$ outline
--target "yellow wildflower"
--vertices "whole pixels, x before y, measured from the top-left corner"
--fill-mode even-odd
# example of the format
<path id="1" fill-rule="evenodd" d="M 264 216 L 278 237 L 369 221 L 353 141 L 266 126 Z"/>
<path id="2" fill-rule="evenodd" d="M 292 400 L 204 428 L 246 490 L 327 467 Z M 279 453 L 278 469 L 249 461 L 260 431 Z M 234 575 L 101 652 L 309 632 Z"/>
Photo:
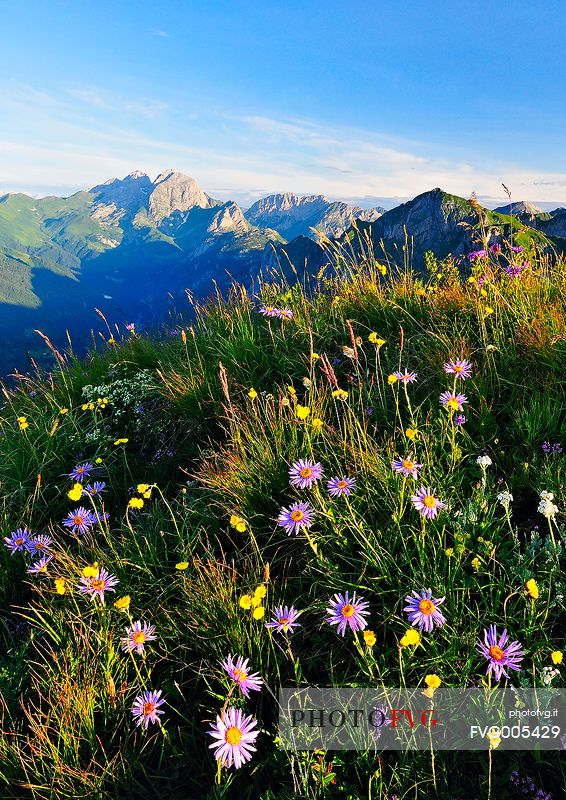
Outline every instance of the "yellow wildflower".
<path id="1" fill-rule="evenodd" d="M 373 647 L 376 643 L 376 637 L 374 632 L 370 630 L 366 629 L 363 633 L 364 643 L 369 647 Z"/>
<path id="2" fill-rule="evenodd" d="M 138 497 L 134 497 L 129 500 L 128 505 L 131 508 L 139 509 L 143 507 L 144 505 L 144 500 Z"/>
<path id="3" fill-rule="evenodd" d="M 233 514 L 230 519 L 230 525 L 239 532 L 241 533 L 245 532 L 247 525 L 244 519 L 237 515 Z"/>
<path id="4" fill-rule="evenodd" d="M 25 430 L 29 425 L 25 416 L 21 416 L 17 418 L 19 429 L 21 431 Z"/>
<path id="5" fill-rule="evenodd" d="M 401 647 L 406 647 L 410 645 L 418 645 L 420 641 L 420 635 L 418 631 L 414 628 L 409 628 L 400 640 Z"/>
<path id="6" fill-rule="evenodd" d="M 551 653 L 551 659 L 553 664 L 558 665 L 562 664 L 563 658 L 563 653 L 560 651 L 555 651 Z"/>
<path id="7" fill-rule="evenodd" d="M 59 412 L 60 415 L 64 415 L 68 413 L 69 409 L 65 407 L 64 407 L 60 409 Z"/>
<path id="8" fill-rule="evenodd" d="M 254 592 L 254 596 L 261 599 L 265 598 L 266 594 L 267 594 L 267 590 L 265 585 L 261 584 L 256 588 Z"/>
<path id="9" fill-rule="evenodd" d="M 248 610 L 251 608 L 253 599 L 250 595 L 244 594 L 240 599 L 239 603 L 240 607 L 246 610 Z"/>
<path id="10" fill-rule="evenodd" d="M 445 553 L 447 557 L 452 557 L 454 553 L 454 549 L 452 548 L 446 548 Z"/>
<path id="11" fill-rule="evenodd" d="M 419 288 L 416 293 L 418 297 L 419 296 L 422 297 L 426 297 L 426 292 L 424 288 Z"/>
<path id="12" fill-rule="evenodd" d="M 189 565 L 189 563 L 185 561 L 184 561 L 177 563 L 175 566 L 176 570 L 183 571 L 187 569 Z"/>
<path id="13" fill-rule="evenodd" d="M 526 583 L 526 589 L 530 597 L 534 599 L 539 599 L 539 590 L 536 581 L 533 579 L 529 579 Z"/>
<path id="14" fill-rule="evenodd" d="M 147 493 L 150 489 L 150 485 L 143 483 L 141 483 L 137 485 L 136 489 L 138 493 L 143 495 L 143 494 Z"/>
<path id="15" fill-rule="evenodd" d="M 296 391 L 292 385 L 289 385 L 287 388 L 289 393 L 292 398 L 296 398 L 297 393 L 296 392 Z"/>
<path id="16" fill-rule="evenodd" d="M 324 425 L 324 423 L 322 419 L 318 418 L 314 418 L 311 423 L 312 427 L 317 431 L 321 430 Z"/>
<path id="17" fill-rule="evenodd" d="M 256 399 L 258 395 L 257 391 L 252 387 L 248 392 L 248 395 L 252 401 Z"/>
<path id="18" fill-rule="evenodd" d="M 117 446 L 119 445 L 128 443 L 129 439 L 127 438 L 122 438 L 115 440 L 114 445 Z"/>
<path id="19" fill-rule="evenodd" d="M 494 309 L 488 306 L 486 306 L 485 309 L 485 315 L 487 316 L 493 313 L 494 313 Z"/>
<path id="20" fill-rule="evenodd" d="M 425 684 L 430 688 L 434 689 L 438 688 L 441 684 L 441 680 L 438 675 L 434 674 L 427 674 L 425 677 Z"/>
<path id="21" fill-rule="evenodd" d="M 417 438 L 418 434 L 418 430 L 413 428 L 408 427 L 405 432 L 405 435 L 408 439 L 413 440 Z"/>
<path id="22" fill-rule="evenodd" d="M 501 738 L 500 734 L 495 731 L 490 730 L 487 734 L 487 737 L 489 741 L 490 749 L 496 749 L 501 742 Z"/>
<path id="23" fill-rule="evenodd" d="M 254 619 L 259 620 L 263 618 L 265 614 L 265 607 L 261 606 L 255 607 L 252 613 Z"/>
<path id="24" fill-rule="evenodd" d="M 120 610 L 128 610 L 130 605 L 131 599 L 129 594 L 118 599 L 114 603 L 114 607 Z"/>
<path id="25" fill-rule="evenodd" d="M 97 577 L 99 573 L 98 562 L 94 562 L 92 565 L 88 565 L 83 568 L 82 573 L 83 576 L 88 578 L 91 577 Z"/>
<path id="26" fill-rule="evenodd" d="M 470 276 L 468 279 L 468 283 L 472 284 L 475 283 L 476 279 L 474 276 Z"/>
<path id="27" fill-rule="evenodd" d="M 300 420 L 305 420 L 308 416 L 310 413 L 310 409 L 307 407 L 302 406 L 297 404 L 296 409 L 296 417 Z"/>
<path id="28" fill-rule="evenodd" d="M 336 390 L 332 392 L 332 397 L 335 399 L 339 399 L 343 400 L 347 399 L 348 395 L 348 392 L 342 389 L 336 389 Z"/>
<path id="29" fill-rule="evenodd" d="M 481 564 L 481 561 L 479 557 L 475 557 L 471 562 L 472 567 L 477 571 L 478 571 Z"/>
<path id="30" fill-rule="evenodd" d="M 262 598 L 258 596 L 254 593 L 254 594 L 251 598 L 251 607 L 255 608 L 261 605 L 262 599 Z"/>
<path id="31" fill-rule="evenodd" d="M 55 588 L 56 592 L 60 595 L 64 595 L 66 592 L 66 584 L 65 580 L 61 578 L 57 578 L 56 580 L 55 578 Z"/>
<path id="32" fill-rule="evenodd" d="M 79 483 L 75 483 L 72 489 L 68 491 L 68 497 L 73 501 L 78 501 L 82 497 L 83 493 L 83 486 Z"/>
<path id="33" fill-rule="evenodd" d="M 396 383 L 398 379 L 397 379 L 396 375 L 392 374 L 391 373 L 388 377 L 388 384 L 391 385 L 395 384 Z"/>
<path id="34" fill-rule="evenodd" d="M 95 459 L 95 463 L 98 465 L 102 463 L 102 458 L 98 457 L 99 458 Z"/>
<path id="35" fill-rule="evenodd" d="M 320 355 L 317 353 L 313 352 L 312 355 L 312 360 L 316 360 L 320 359 Z"/>

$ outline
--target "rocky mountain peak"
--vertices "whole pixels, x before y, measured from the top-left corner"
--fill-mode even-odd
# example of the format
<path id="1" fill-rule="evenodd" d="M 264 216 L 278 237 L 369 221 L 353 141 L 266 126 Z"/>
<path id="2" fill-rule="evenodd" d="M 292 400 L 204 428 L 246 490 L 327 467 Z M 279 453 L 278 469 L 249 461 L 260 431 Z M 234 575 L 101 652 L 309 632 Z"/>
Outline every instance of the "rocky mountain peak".
<path id="1" fill-rule="evenodd" d="M 532 216 L 542 213 L 542 209 L 530 202 L 526 201 L 516 201 L 499 207 L 494 210 L 499 213 L 517 216 L 525 215 Z"/>
<path id="2" fill-rule="evenodd" d="M 182 173 L 170 169 L 161 173 L 154 182 L 152 191 L 149 200 L 149 209 L 154 220 L 158 223 L 176 211 L 187 211 L 193 207 L 210 208 L 218 203 L 205 193 L 193 178 Z"/>

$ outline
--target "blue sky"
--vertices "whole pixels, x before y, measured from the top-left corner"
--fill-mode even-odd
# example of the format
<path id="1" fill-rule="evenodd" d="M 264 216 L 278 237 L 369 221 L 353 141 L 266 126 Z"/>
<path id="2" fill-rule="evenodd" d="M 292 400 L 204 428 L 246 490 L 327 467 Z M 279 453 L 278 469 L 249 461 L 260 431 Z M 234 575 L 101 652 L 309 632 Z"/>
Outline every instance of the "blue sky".
<path id="1" fill-rule="evenodd" d="M 563 54 L 566 31 L 565 0 L 500 1 L 401 0 L 344 2 L 184 0 L 127 2 L 51 0 L 0 1 L 0 191 L 64 194 L 141 168 L 153 177 L 168 166 L 192 175 L 212 195 L 248 203 L 270 192 L 324 193 L 369 204 L 383 197 L 404 198 L 437 186 L 465 196 L 474 190 L 489 203 L 502 197 L 501 181 L 510 187 L 516 199 L 566 203 L 566 78 Z"/>

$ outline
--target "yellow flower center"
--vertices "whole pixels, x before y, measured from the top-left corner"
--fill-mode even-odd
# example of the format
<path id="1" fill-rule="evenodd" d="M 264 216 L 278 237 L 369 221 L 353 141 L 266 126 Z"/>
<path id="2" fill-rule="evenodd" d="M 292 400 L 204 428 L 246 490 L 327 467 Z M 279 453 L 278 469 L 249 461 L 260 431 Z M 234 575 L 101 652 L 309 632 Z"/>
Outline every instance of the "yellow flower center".
<path id="1" fill-rule="evenodd" d="M 281 626 L 286 627 L 287 627 L 289 622 L 290 622 L 290 618 L 288 617 L 283 617 L 278 620 L 278 621 Z"/>
<path id="2" fill-rule="evenodd" d="M 410 460 L 406 459 L 402 463 L 404 469 L 408 470 L 412 470 L 414 468 L 414 464 L 415 463 Z"/>
<path id="3" fill-rule="evenodd" d="M 290 516 L 291 518 L 294 522 L 299 522 L 303 519 L 304 515 L 304 513 L 300 510 L 296 510 L 292 512 Z"/>
<path id="4" fill-rule="evenodd" d="M 354 606 L 348 603 L 343 606 L 341 612 L 342 616 L 348 619 L 349 618 L 353 616 L 355 612 Z"/>
<path id="5" fill-rule="evenodd" d="M 504 653 L 502 649 L 500 647 L 496 646 L 491 646 L 489 652 L 490 652 L 490 656 L 496 661 L 501 661 L 504 657 Z"/>
<path id="6" fill-rule="evenodd" d="M 15 541 L 15 545 L 17 546 L 21 546 L 23 544 L 24 540 L 23 538 L 17 538 Z M 37 548 L 37 545 L 36 546 Z"/>
<path id="7" fill-rule="evenodd" d="M 300 470 L 300 476 L 303 478 L 307 478 L 311 476 L 313 472 L 314 471 L 310 468 L 306 467 Z"/>
<path id="8" fill-rule="evenodd" d="M 432 495 L 428 495 L 423 499 L 423 503 L 426 507 L 430 508 L 434 508 L 436 505 L 436 500 Z"/>
<path id="9" fill-rule="evenodd" d="M 243 671 L 238 669 L 234 669 L 234 679 L 239 682 L 244 682 L 247 678 L 247 674 Z"/>
<path id="10" fill-rule="evenodd" d="M 454 365 L 453 368 L 453 372 L 456 373 L 460 373 L 463 371 L 463 367 L 460 365 Z"/>
<path id="11" fill-rule="evenodd" d="M 229 744 L 233 746 L 239 745 L 242 739 L 242 734 L 239 728 L 232 726 L 226 730 L 225 737 L 225 741 Z"/>
<path id="12" fill-rule="evenodd" d="M 423 614 L 428 615 L 432 614 L 435 608 L 434 604 L 431 600 L 427 599 L 423 599 L 419 604 L 419 609 Z"/>
<path id="13" fill-rule="evenodd" d="M 103 579 L 97 578 L 98 579 L 93 579 L 90 584 L 92 589 L 97 590 L 95 591 L 103 590 L 105 586 L 105 583 Z"/>
<path id="14" fill-rule="evenodd" d="M 82 526 L 84 521 L 82 516 L 78 515 L 74 517 L 73 521 L 76 526 Z"/>
<path id="15" fill-rule="evenodd" d="M 456 398 L 453 397 L 448 400 L 447 404 L 448 408 L 449 408 L 453 410 L 458 410 L 459 406 L 459 404 Z"/>
<path id="16" fill-rule="evenodd" d="M 341 480 L 335 485 L 340 489 L 344 489 L 347 487 L 347 483 L 345 480 Z"/>
<path id="17" fill-rule="evenodd" d="M 141 644 L 145 642 L 145 637 L 146 639 L 144 632 L 140 631 L 138 631 L 133 634 L 132 638 L 135 644 Z"/>
<path id="18" fill-rule="evenodd" d="M 84 467 L 80 467 L 75 471 L 79 474 L 83 474 L 85 470 L 85 468 Z"/>
<path id="19" fill-rule="evenodd" d="M 146 702 L 143 706 L 143 712 L 144 716 L 148 716 L 152 714 L 154 712 L 155 708 L 155 704 L 152 702 Z"/>

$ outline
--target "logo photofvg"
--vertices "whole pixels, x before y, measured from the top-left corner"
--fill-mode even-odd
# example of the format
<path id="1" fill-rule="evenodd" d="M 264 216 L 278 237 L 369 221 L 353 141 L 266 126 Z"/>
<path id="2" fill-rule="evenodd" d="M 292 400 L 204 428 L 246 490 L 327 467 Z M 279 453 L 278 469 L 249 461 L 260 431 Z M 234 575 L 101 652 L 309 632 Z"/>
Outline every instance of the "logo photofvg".
<path id="1" fill-rule="evenodd" d="M 479 750 L 494 747 L 519 750 L 544 749 L 566 749 L 566 689 L 452 689 L 440 688 L 431 693 L 420 689 L 360 689 L 308 687 L 300 689 L 279 689 L 279 746 L 284 749 L 301 750 L 389 750 Z"/>

